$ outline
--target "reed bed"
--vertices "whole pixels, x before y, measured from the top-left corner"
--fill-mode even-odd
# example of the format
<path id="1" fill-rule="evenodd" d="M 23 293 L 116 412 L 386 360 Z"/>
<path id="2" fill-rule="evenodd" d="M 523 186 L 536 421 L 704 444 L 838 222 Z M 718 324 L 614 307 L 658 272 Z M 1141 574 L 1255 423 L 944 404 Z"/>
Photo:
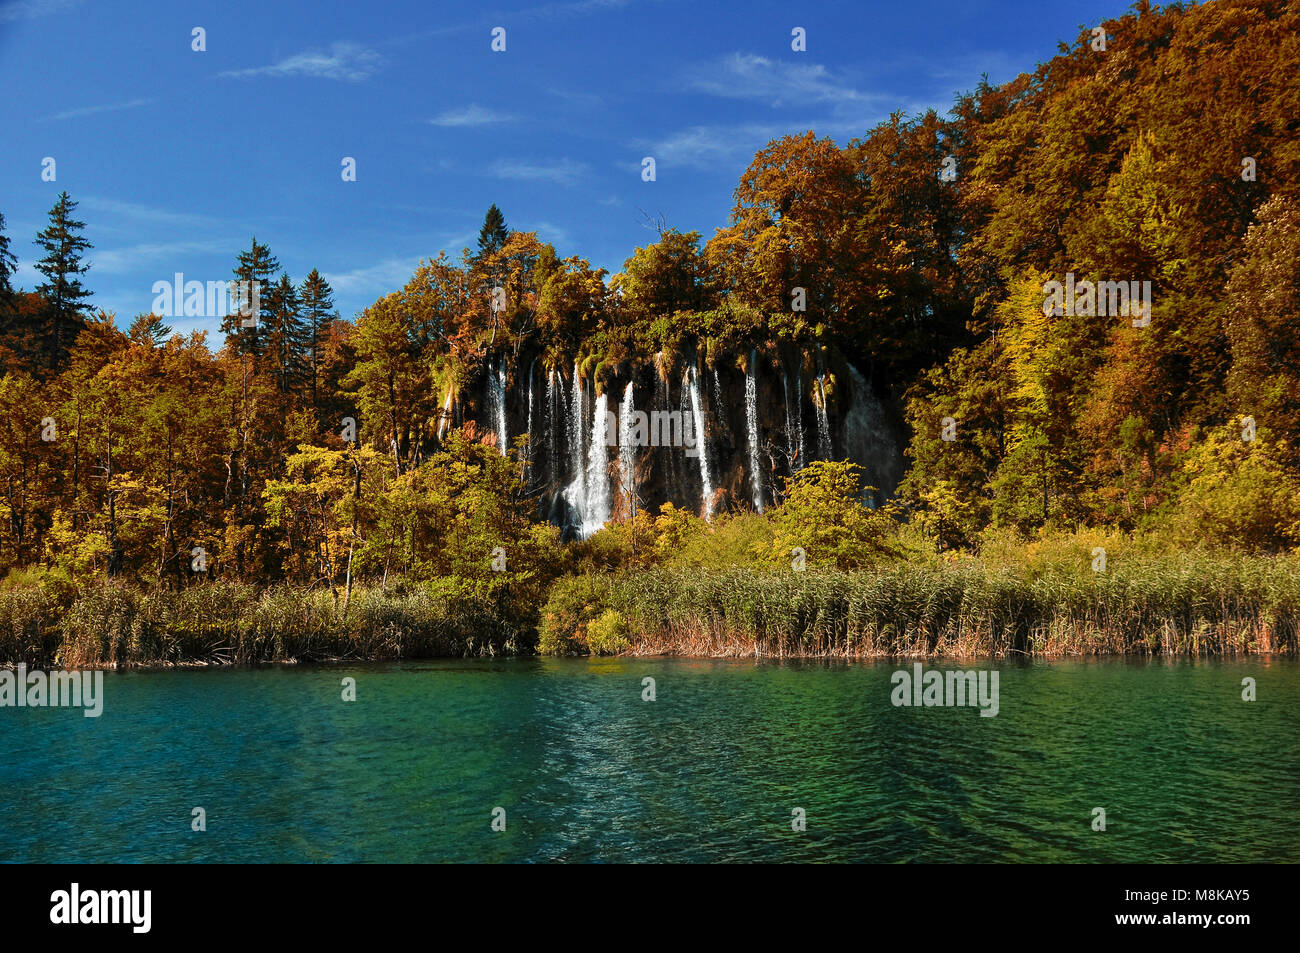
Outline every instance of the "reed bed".
<path id="1" fill-rule="evenodd" d="M 367 660 L 508 654 L 531 649 L 531 635 L 500 616 L 493 605 L 462 598 L 442 597 L 423 587 L 407 591 L 355 590 L 346 613 L 331 592 L 282 586 L 264 590 L 245 585 L 215 583 L 185 590 L 144 592 L 105 583 L 84 590 L 66 610 L 35 586 L 0 592 L 0 664 L 25 662 L 30 666 L 76 668 L 143 666 L 249 664 L 284 662 Z"/>
<path id="2" fill-rule="evenodd" d="M 1106 654 L 1221 656 L 1258 653 L 1296 653 L 1300 611 L 1300 563 L 1291 558 L 1189 559 L 1152 560 L 1103 573 L 1048 571 L 1038 574 L 969 560 L 952 566 L 897 565 L 871 572 L 786 572 L 657 570 L 557 582 L 550 602 L 572 601 L 563 588 L 581 585 L 587 619 L 613 609 L 628 621 L 633 653 L 726 656 L 942 657 L 1026 655 L 1048 657 Z"/>
<path id="3" fill-rule="evenodd" d="M 431 583 L 355 590 L 346 612 L 330 590 L 211 583 L 176 593 L 98 584 L 62 600 L 35 584 L 0 590 L 0 664 L 77 668 L 363 660 L 545 653 L 776 657 L 1052 657 L 1103 654 L 1222 656 L 1263 653 L 1297 654 L 1300 625 L 1300 557 L 1214 557 L 1190 555 L 1126 560 L 1105 572 L 968 559 L 949 564 L 901 563 L 861 572 L 669 568 L 561 577 L 538 612 L 523 620 L 505 604 Z"/>

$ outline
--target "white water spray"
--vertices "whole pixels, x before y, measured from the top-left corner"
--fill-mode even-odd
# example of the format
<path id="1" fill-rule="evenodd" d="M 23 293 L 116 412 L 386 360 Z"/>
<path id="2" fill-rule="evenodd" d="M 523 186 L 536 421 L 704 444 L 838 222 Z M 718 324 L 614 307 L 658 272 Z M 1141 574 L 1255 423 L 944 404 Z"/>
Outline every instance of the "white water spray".
<path id="1" fill-rule="evenodd" d="M 753 505 L 758 513 L 763 512 L 763 497 L 759 458 L 760 437 L 757 416 L 757 387 L 756 374 L 757 360 L 756 351 L 751 351 L 745 378 L 745 403 L 749 450 L 750 478 Z"/>
<path id="2" fill-rule="evenodd" d="M 707 519 L 711 517 L 713 506 L 713 498 L 714 492 L 708 463 L 707 440 L 704 418 L 701 407 L 697 368 L 693 363 L 688 369 L 688 387 L 694 430 L 694 438 L 699 451 L 698 458 L 702 489 L 703 516 Z"/>
<path id="3" fill-rule="evenodd" d="M 635 491 L 634 479 L 635 449 L 633 445 L 634 385 L 630 380 L 625 389 L 623 398 L 619 410 L 619 442 L 620 486 L 626 514 L 631 517 L 633 510 Z"/>

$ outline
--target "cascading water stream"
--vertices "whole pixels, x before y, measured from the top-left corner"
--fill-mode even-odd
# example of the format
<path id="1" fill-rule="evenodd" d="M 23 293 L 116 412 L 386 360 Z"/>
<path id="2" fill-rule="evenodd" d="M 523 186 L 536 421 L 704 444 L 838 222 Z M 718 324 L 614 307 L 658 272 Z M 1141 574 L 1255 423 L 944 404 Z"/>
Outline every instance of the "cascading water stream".
<path id="1" fill-rule="evenodd" d="M 751 491 L 753 504 L 757 512 L 763 512 L 763 497 L 761 475 L 759 464 L 760 452 L 760 438 L 757 415 L 757 387 L 756 374 L 757 358 L 756 351 L 751 351 L 745 378 L 745 405 L 748 436 Z"/>
<path id="2" fill-rule="evenodd" d="M 697 367 L 693 362 L 688 369 L 688 385 L 693 425 L 693 434 L 698 454 L 699 469 L 702 487 L 702 505 L 703 515 L 706 519 L 712 516 L 714 491 L 709 468 L 707 448 L 708 444 L 700 398 Z"/>
<path id="3" fill-rule="evenodd" d="M 817 414 L 818 444 L 819 458 L 823 460 L 832 460 L 833 452 L 826 402 L 826 396 L 824 382 L 826 374 L 822 373 L 817 376 L 817 383 L 819 399 L 814 402 Z"/>
<path id="4" fill-rule="evenodd" d="M 506 419 L 506 386 L 505 361 L 503 357 L 495 369 L 489 364 L 487 376 L 488 387 L 487 400 L 489 414 L 494 426 L 499 450 L 504 457 L 508 448 L 508 439 Z"/>
<path id="5" fill-rule="evenodd" d="M 859 370 L 849 363 L 847 369 L 853 392 L 851 405 L 845 417 L 846 455 L 864 465 L 866 484 L 878 488 L 875 494 L 865 494 L 868 505 L 877 505 L 895 487 L 902 476 L 895 439 L 887 424 L 884 409 L 873 392 L 869 383 Z"/>
<path id="6" fill-rule="evenodd" d="M 445 433 L 451 428 L 452 412 L 453 391 L 449 389 L 443 406 L 439 421 L 438 430 L 438 439 L 441 441 L 444 437 Z"/>
<path id="7" fill-rule="evenodd" d="M 566 487 L 563 494 L 572 511 L 573 520 L 578 530 L 582 530 L 586 509 L 586 487 L 583 432 L 583 416 L 584 393 L 578 366 L 575 361 L 573 375 L 572 396 L 568 410 L 568 439 L 571 480 Z"/>
<path id="8" fill-rule="evenodd" d="M 548 370 L 544 417 L 548 451 L 546 466 L 550 497 L 549 518 L 553 523 L 558 521 L 562 492 L 557 492 L 556 488 L 561 485 L 562 475 L 562 458 L 559 451 L 558 421 L 564 420 L 563 391 L 555 387 L 556 371 L 553 367 Z"/>
<path id="9" fill-rule="evenodd" d="M 630 518 L 634 512 L 635 498 L 635 456 L 636 448 L 633 444 L 634 390 L 634 383 L 629 381 L 625 389 L 623 398 L 619 410 L 619 454 L 620 488 L 624 504 L 624 512 Z"/>
<path id="10" fill-rule="evenodd" d="M 803 452 L 802 417 L 800 405 L 801 396 L 800 391 L 796 389 L 794 412 L 792 413 L 788 380 L 788 376 L 783 368 L 782 373 L 782 380 L 785 405 L 786 433 L 787 450 L 789 458 L 789 465 L 792 472 L 801 468 L 803 464 Z"/>
<path id="11" fill-rule="evenodd" d="M 533 416 L 534 410 L 534 380 L 535 358 L 529 364 L 528 384 L 527 415 L 525 425 L 529 437 L 526 467 L 527 478 L 531 479 L 535 454 L 534 437 L 535 433 Z"/>
<path id="12" fill-rule="evenodd" d="M 591 438 L 585 475 L 586 487 L 585 500 L 586 508 L 582 514 L 582 535 L 585 539 L 598 531 L 612 516 L 612 497 L 608 453 L 610 436 L 607 394 L 602 392 L 596 396 L 593 409 Z"/>

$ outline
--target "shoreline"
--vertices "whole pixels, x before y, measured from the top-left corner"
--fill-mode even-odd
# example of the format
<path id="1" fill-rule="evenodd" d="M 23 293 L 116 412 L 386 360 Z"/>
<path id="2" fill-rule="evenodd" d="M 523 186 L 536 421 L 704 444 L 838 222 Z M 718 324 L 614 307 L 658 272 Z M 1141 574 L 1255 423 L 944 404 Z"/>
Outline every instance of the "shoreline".
<path id="1" fill-rule="evenodd" d="M 972 561 L 953 564 L 895 563 L 858 571 L 759 571 L 736 568 L 645 568 L 620 572 L 563 574 L 533 598 L 502 599 L 498 592 L 453 588 L 449 579 L 405 580 L 382 587 L 358 585 L 345 610 L 329 591 L 280 584 L 269 588 L 219 581 L 174 591 L 99 582 L 61 592 L 31 585 L 0 590 L 0 665 L 75 670 L 211 668 L 265 664 L 339 664 L 429 659 L 550 656 L 818 659 L 989 659 L 1171 656 L 1197 658 L 1300 655 L 1300 561 L 1293 557 L 1203 557 L 1133 560 L 1104 574 L 1043 565 Z"/>
<path id="2" fill-rule="evenodd" d="M 483 655 L 429 655 L 396 657 L 316 658 L 306 659 L 294 658 L 228 663 L 194 660 L 167 661 L 158 660 L 82 665 L 74 670 L 126 673 L 152 673 L 193 671 L 248 671 L 284 668 L 319 669 L 411 663 L 461 661 L 469 662 L 546 660 L 587 661 L 643 660 L 648 661 L 679 660 L 684 661 L 787 662 L 956 663 L 1052 663 L 1066 661 L 1122 661 L 1171 662 L 1175 661 L 1228 662 L 1255 659 L 1300 660 L 1300 653 L 1276 649 L 1193 654 L 1187 653 L 1084 651 L 1026 654 L 1013 651 L 998 655 L 983 653 L 895 653 L 867 652 L 851 653 L 771 652 L 733 647 L 709 653 L 677 651 L 661 647 L 635 646 L 622 653 L 551 656 L 538 653 Z M 73 671 L 55 666 L 26 666 L 28 671 Z M 21 662 L 0 662 L 0 671 L 16 671 Z"/>

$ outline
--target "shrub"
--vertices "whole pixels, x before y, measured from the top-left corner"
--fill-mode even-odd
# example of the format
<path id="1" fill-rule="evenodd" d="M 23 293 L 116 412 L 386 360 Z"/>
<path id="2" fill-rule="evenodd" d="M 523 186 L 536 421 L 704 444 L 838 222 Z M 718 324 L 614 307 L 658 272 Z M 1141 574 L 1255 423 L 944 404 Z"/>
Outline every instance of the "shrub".
<path id="1" fill-rule="evenodd" d="M 576 576 L 559 579 L 552 588 L 542 612 L 538 649 L 541 654 L 556 655 L 581 654 L 588 650 L 587 625 L 604 613 L 608 596 L 609 582 L 604 576 Z"/>
<path id="2" fill-rule="evenodd" d="M 595 655 L 616 654 L 630 648 L 628 623 L 621 613 L 613 609 L 608 609 L 601 615 L 586 625 L 586 639 L 589 650 Z"/>
<path id="3" fill-rule="evenodd" d="M 57 650 L 59 637 L 58 618 L 63 608 L 48 591 L 38 586 L 24 586 L 0 589 L 0 665 L 25 663 L 32 667 L 49 665 Z"/>

